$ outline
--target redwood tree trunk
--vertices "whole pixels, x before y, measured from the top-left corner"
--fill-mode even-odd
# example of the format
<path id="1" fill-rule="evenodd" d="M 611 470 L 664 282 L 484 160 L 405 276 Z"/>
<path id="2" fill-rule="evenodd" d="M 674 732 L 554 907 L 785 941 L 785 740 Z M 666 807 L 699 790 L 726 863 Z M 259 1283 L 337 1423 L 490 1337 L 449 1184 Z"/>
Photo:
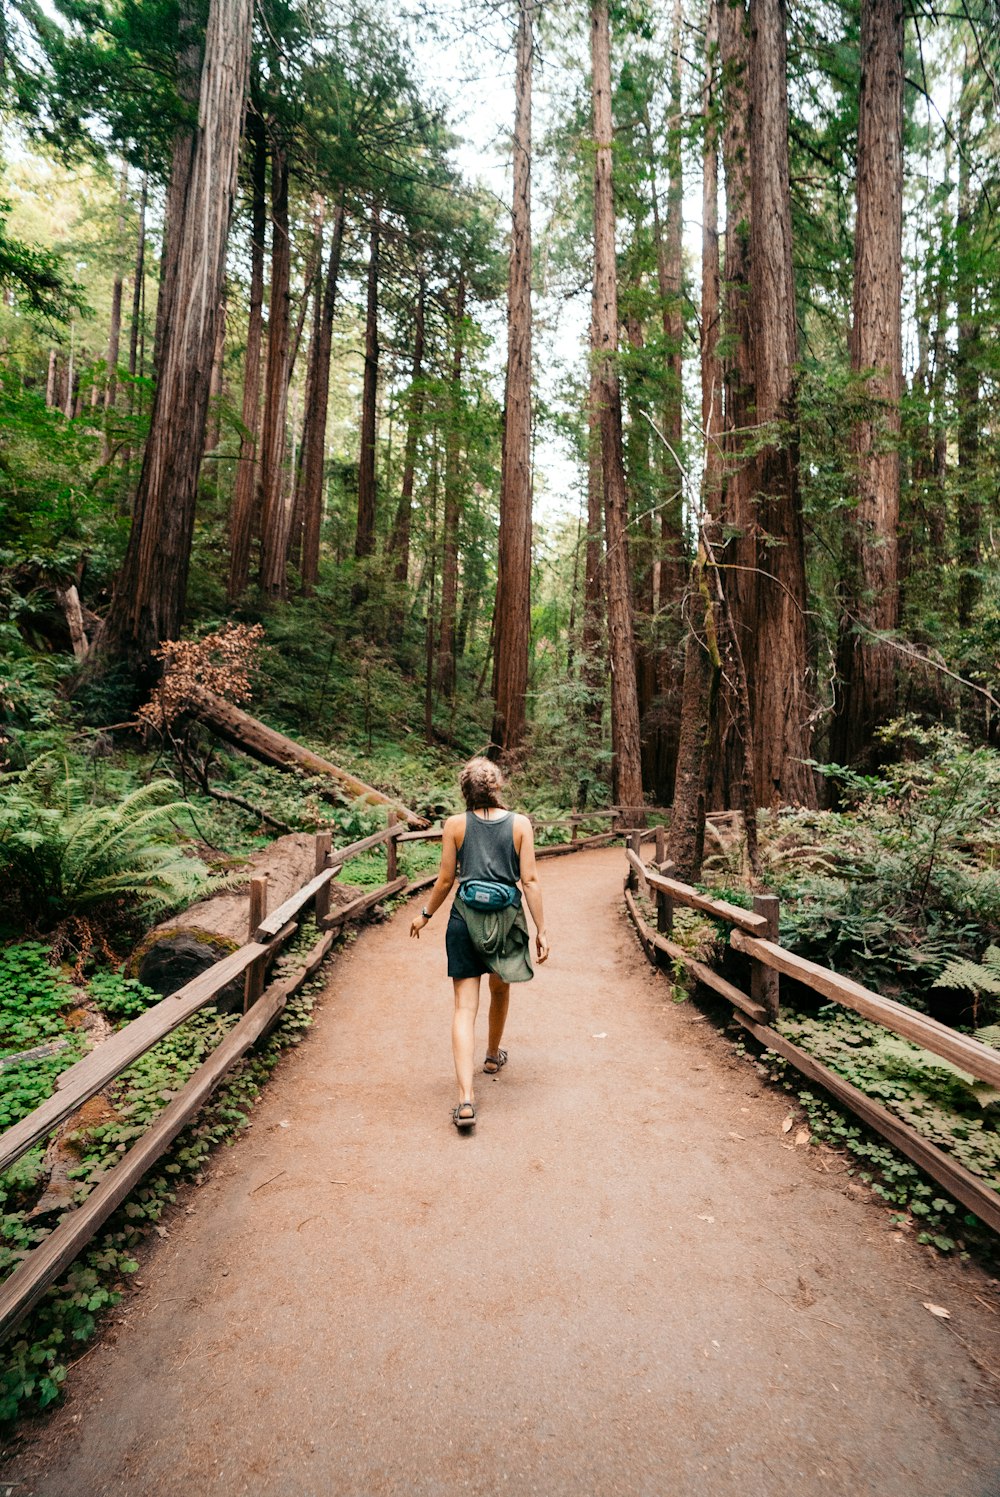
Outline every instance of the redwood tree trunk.
<path id="1" fill-rule="evenodd" d="M 370 555 L 374 549 L 376 512 L 376 424 L 379 351 L 378 334 L 378 288 L 380 237 L 379 211 L 376 206 L 372 213 L 367 284 L 367 310 L 358 487 L 358 505 L 355 547 L 355 558 L 360 560 Z"/>
<path id="2" fill-rule="evenodd" d="M 124 663 L 137 685 L 145 686 L 157 673 L 152 653 L 163 639 L 178 637 L 182 625 L 208 398 L 208 380 L 224 277 L 226 247 L 236 183 L 239 145 L 250 55 L 252 0 L 212 0 L 208 14 L 200 88 L 197 130 L 183 129 L 176 140 L 164 233 L 170 276 L 166 289 L 169 305 L 161 320 L 161 339 L 157 352 L 157 384 L 131 534 L 98 648 L 105 659 Z"/>
<path id="3" fill-rule="evenodd" d="M 755 569 L 750 577 L 748 607 L 741 619 L 747 635 L 742 647 L 748 673 L 757 759 L 757 801 L 761 806 L 780 801 L 815 804 L 815 786 L 806 764 L 810 747 L 809 706 L 806 689 L 807 664 L 806 599 L 803 532 L 798 479 L 797 409 L 794 382 L 797 342 L 795 291 L 791 250 L 785 0 L 750 0 L 750 155 L 751 221 L 750 335 L 756 423 L 761 426 L 782 424 L 774 439 L 760 446 L 751 463 L 749 479 L 757 514 Z"/>
<path id="4" fill-rule="evenodd" d="M 251 153 L 250 159 L 252 211 L 248 328 L 241 418 L 243 426 L 230 519 L 230 567 L 227 598 L 231 604 L 240 598 L 248 583 L 257 477 L 257 439 L 260 415 L 261 354 L 263 339 L 263 301 L 266 222 L 266 185 L 267 145 L 263 119 L 259 112 L 251 107 L 246 121 Z"/>
<path id="5" fill-rule="evenodd" d="M 303 519 L 302 564 L 301 573 L 303 594 L 311 595 L 318 580 L 320 537 L 323 509 L 323 489 L 329 397 L 329 384 L 333 326 L 345 221 L 343 193 L 335 209 L 332 240 L 323 290 L 322 313 L 316 350 L 312 397 L 306 412 L 303 434 L 301 489 Z"/>
<path id="6" fill-rule="evenodd" d="M 617 362 L 618 319 L 613 186 L 610 44 L 607 0 L 593 0 L 590 17 L 593 115 L 596 152 L 594 172 L 595 290 L 593 343 L 599 405 L 606 541 L 606 573 L 609 661 L 611 676 L 613 798 L 617 804 L 639 808 L 643 803 L 638 705 L 636 687 L 631 590 L 627 528 L 627 499 L 623 462 L 621 401 Z"/>
<path id="7" fill-rule="evenodd" d="M 494 665 L 493 690 L 495 709 L 491 738 L 496 752 L 517 753 L 526 731 L 526 701 L 530 639 L 530 594 L 532 545 L 531 380 L 532 336 L 531 281 L 531 119 L 533 39 L 531 0 L 519 0 L 518 13 L 514 147 L 514 190 L 508 287 L 508 355 L 501 471 L 501 491 L 497 586 L 494 621 Z"/>
<path id="8" fill-rule="evenodd" d="M 867 392 L 879 411 L 858 421 L 851 436 L 857 483 L 857 516 L 849 531 L 845 618 L 841 622 L 838 656 L 839 689 L 831 750 L 836 760 L 851 762 L 871 743 L 872 729 L 892 716 L 895 700 L 895 670 L 891 651 L 868 632 L 895 629 L 898 619 L 899 432 L 902 383 L 901 309 L 902 286 L 903 98 L 904 0 L 862 0 L 857 190 L 851 366 L 857 378 L 867 377 Z"/>
<path id="9" fill-rule="evenodd" d="M 285 597 L 287 589 L 287 551 L 290 517 L 283 480 L 286 433 L 290 331 L 290 253 L 288 211 L 288 163 L 285 143 L 276 137 L 272 144 L 272 184 L 271 189 L 272 245 L 265 400 L 261 447 L 261 545 L 260 586 L 267 596 Z"/>
<path id="10" fill-rule="evenodd" d="M 701 360 L 702 427 L 704 447 L 704 473 L 703 486 L 704 506 L 711 516 L 717 514 L 722 465 L 723 406 L 722 389 L 722 364 L 719 354 L 721 283 L 718 219 L 718 175 L 717 76 L 721 0 L 708 0 L 705 43 L 705 71 L 702 104 L 704 126 L 703 149 L 702 263 L 700 352 Z"/>
<path id="11" fill-rule="evenodd" d="M 975 74 L 969 46 L 966 42 L 959 107 L 959 160 L 956 287 L 957 319 L 956 380 L 958 403 L 958 466 L 962 483 L 957 513 L 959 574 L 958 621 L 962 628 L 968 627 L 981 587 L 977 572 L 981 562 L 982 503 L 979 472 L 980 390 L 978 362 L 980 358 L 976 276 L 974 254 L 975 206 L 970 161 L 973 145 L 971 138 Z"/>
<path id="12" fill-rule="evenodd" d="M 464 273 L 460 271 L 456 292 L 454 340 L 445 460 L 444 519 L 442 542 L 442 581 L 437 680 L 439 691 L 449 697 L 453 696 L 455 687 L 455 643 L 458 581 L 458 536 L 460 513 L 461 460 L 461 374 L 466 290 Z"/>
<path id="13" fill-rule="evenodd" d="M 413 355 L 400 500 L 394 524 L 389 552 L 395 557 L 394 577 L 397 583 L 405 585 L 408 579 L 413 494 L 417 448 L 424 405 L 424 392 L 422 386 L 425 339 L 425 319 L 426 275 L 422 270 L 418 272 L 418 291 L 414 314 Z"/>

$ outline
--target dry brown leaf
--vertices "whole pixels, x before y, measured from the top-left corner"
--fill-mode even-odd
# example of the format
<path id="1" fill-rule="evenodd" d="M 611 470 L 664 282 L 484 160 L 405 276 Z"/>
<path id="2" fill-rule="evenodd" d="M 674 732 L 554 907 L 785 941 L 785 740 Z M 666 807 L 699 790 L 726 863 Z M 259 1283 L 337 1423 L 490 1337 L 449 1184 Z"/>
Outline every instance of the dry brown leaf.
<path id="1" fill-rule="evenodd" d="M 794 1137 L 794 1142 L 797 1147 L 809 1143 L 811 1136 L 809 1128 L 801 1125 L 797 1130 Z"/>
<path id="2" fill-rule="evenodd" d="M 782 1123 L 782 1132 L 786 1134 L 791 1131 L 795 1121 L 793 1115 L 788 1115 Z"/>
<path id="3" fill-rule="evenodd" d="M 929 1302 L 922 1302 L 924 1308 L 937 1318 L 947 1319 L 951 1319 L 950 1311 L 943 1307 Z"/>

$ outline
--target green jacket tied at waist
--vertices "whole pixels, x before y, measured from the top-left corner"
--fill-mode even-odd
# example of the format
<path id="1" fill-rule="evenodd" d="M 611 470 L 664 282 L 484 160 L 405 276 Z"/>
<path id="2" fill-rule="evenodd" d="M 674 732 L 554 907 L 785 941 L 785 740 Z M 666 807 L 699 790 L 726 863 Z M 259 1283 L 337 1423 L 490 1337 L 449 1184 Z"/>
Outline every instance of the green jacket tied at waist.
<path id="1" fill-rule="evenodd" d="M 509 984 L 531 980 L 534 976 L 530 955 L 530 936 L 523 910 L 519 904 L 498 910 L 470 907 L 464 903 L 459 894 L 454 901 L 454 908 L 465 922 L 472 942 L 491 971 Z"/>

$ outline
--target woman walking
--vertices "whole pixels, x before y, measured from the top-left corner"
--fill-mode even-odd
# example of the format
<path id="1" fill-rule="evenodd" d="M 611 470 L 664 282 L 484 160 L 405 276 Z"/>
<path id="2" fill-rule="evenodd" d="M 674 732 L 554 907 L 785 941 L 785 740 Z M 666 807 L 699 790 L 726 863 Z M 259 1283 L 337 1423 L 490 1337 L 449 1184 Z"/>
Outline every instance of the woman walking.
<path id="1" fill-rule="evenodd" d="M 448 975 L 453 979 L 455 1004 L 451 1033 L 459 1098 L 451 1117 L 459 1130 L 471 1128 L 477 1120 L 473 1085 L 475 1024 L 479 1005 L 481 976 L 489 973 L 490 1001 L 488 1044 L 483 1071 L 495 1076 L 507 1061 L 507 1052 L 500 1047 L 508 1012 L 511 983 L 531 980 L 530 936 L 521 903 L 522 892 L 536 928 L 535 944 L 538 963 L 545 963 L 549 953 L 531 824 L 527 817 L 507 810 L 502 801 L 504 782 L 500 769 L 487 758 L 475 757 L 465 765 L 458 780 L 468 810 L 444 822 L 440 868 L 426 905 L 411 924 L 411 936 L 417 938 L 447 897 L 457 877 L 459 886 L 446 929 Z"/>

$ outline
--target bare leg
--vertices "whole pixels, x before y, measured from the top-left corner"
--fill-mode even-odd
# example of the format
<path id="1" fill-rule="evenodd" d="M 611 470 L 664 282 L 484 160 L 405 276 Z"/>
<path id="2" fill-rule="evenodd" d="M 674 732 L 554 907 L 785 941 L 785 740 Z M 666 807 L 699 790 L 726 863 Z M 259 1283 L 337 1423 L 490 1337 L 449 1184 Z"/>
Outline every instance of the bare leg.
<path id="1" fill-rule="evenodd" d="M 480 978 L 454 979 L 455 1006 L 452 1025 L 452 1038 L 459 1103 L 473 1100 L 473 1078 L 475 1027 L 480 995 Z"/>
<path id="2" fill-rule="evenodd" d="M 508 1013 L 510 994 L 510 984 L 502 981 L 496 974 L 490 974 L 489 985 L 491 998 L 489 1016 L 489 1026 L 487 1058 L 497 1058 L 500 1048 Z"/>

